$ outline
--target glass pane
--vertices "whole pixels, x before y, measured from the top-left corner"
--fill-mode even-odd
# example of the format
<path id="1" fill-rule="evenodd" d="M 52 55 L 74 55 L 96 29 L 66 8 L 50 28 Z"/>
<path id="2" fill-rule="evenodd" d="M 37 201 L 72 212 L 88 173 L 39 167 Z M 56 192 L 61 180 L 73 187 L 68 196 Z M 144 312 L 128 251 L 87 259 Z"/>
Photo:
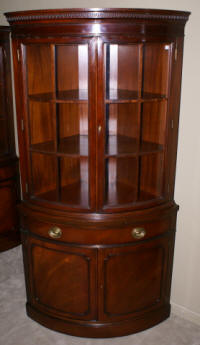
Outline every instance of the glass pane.
<path id="1" fill-rule="evenodd" d="M 106 99 L 111 101 L 116 100 L 124 100 L 137 98 L 139 94 L 140 84 L 140 77 L 139 79 L 140 72 L 139 65 L 140 49 L 140 45 L 126 45 L 110 44 L 106 45 L 105 54 L 106 78 Z"/>
<path id="2" fill-rule="evenodd" d="M 127 204 L 135 202 L 137 199 L 137 177 L 138 179 L 137 171 L 137 167 L 138 163 L 136 158 L 132 157 L 122 158 L 111 157 L 113 158 L 106 159 L 105 166 L 105 204 L 108 206 L 118 206 Z"/>
<path id="3" fill-rule="evenodd" d="M 68 204 L 72 206 L 81 206 L 85 208 L 87 207 L 89 202 L 88 197 L 89 197 L 88 188 L 89 183 L 88 178 L 88 159 L 84 157 L 79 158 L 69 157 L 61 157 L 60 160 L 60 173 L 61 177 L 60 192 L 60 198 L 61 202 Z"/>
<path id="4" fill-rule="evenodd" d="M 166 123 L 166 119 L 167 103 L 165 100 L 160 102 L 155 102 L 147 103 L 149 102 L 143 104 L 141 112 L 141 144 L 140 151 L 144 153 L 147 152 L 156 152 L 164 149 L 165 139 Z"/>
<path id="5" fill-rule="evenodd" d="M 105 68 L 105 155 L 104 159 L 105 165 L 105 185 L 104 202 L 107 207 L 121 207 L 127 204 L 134 204 L 160 198 L 163 196 L 164 174 L 163 168 L 164 164 L 165 139 L 166 135 L 166 121 L 168 89 L 169 69 L 169 63 L 171 48 L 171 44 L 157 43 L 147 43 L 142 44 L 131 44 L 127 45 L 113 44 L 105 44 L 104 64 Z"/>
<path id="6" fill-rule="evenodd" d="M 61 45 L 56 47 L 56 70 L 57 74 L 56 83 L 56 93 L 57 99 L 63 100 L 66 99 L 72 100 L 87 101 L 88 97 L 88 45 Z"/>
<path id="7" fill-rule="evenodd" d="M 168 92 L 168 85 L 169 63 L 169 55 L 171 47 L 169 44 L 153 43 L 147 43 L 144 47 L 144 60 L 143 83 L 143 94 L 149 94 L 149 98 L 153 94 L 159 96 L 166 96 Z"/>
<path id="8" fill-rule="evenodd" d="M 36 153 L 32 153 L 31 155 L 32 171 L 32 192 L 35 197 L 46 200 L 53 201 L 57 200 L 56 179 L 56 168 L 57 164 L 56 159 L 54 156 L 45 154 Z"/>
<path id="9" fill-rule="evenodd" d="M 68 103 L 64 104 L 59 104 L 57 107 L 57 119 L 59 123 L 58 128 L 58 151 L 62 153 L 71 154 L 78 154 L 84 156 L 88 156 L 88 104 Z"/>
<path id="10" fill-rule="evenodd" d="M 130 103 L 126 104 L 107 104 L 106 107 L 106 155 L 115 155 L 120 154 L 133 153 L 138 150 L 140 132 L 139 131 L 139 110 L 140 108 L 138 104 L 134 103 Z"/>
<path id="11" fill-rule="evenodd" d="M 28 107 L 29 125 L 30 147 L 32 167 L 32 183 L 34 195 L 41 199 L 63 203 L 75 207 L 80 206 L 87 209 L 89 202 L 88 169 L 88 45 L 66 45 L 38 44 L 38 45 L 27 45 L 27 79 L 29 100 Z"/>
<path id="12" fill-rule="evenodd" d="M 145 201 L 150 200 L 161 197 L 163 192 L 163 172 L 164 164 L 163 158 L 164 158 L 162 153 L 156 153 L 158 154 L 145 155 L 141 157 L 140 164 L 140 185 L 138 201 Z"/>
<path id="13" fill-rule="evenodd" d="M 51 64 L 51 46 L 46 44 L 40 45 L 28 45 L 26 50 L 27 58 L 27 68 L 28 90 L 28 95 L 33 99 L 39 101 L 49 101 L 52 97 L 53 88 L 52 77 L 53 79 L 52 72 L 53 70 Z"/>
<path id="14" fill-rule="evenodd" d="M 54 130 L 53 125 L 54 127 L 53 114 L 53 105 L 47 102 L 36 102 L 30 100 L 29 103 L 30 134 L 31 148 L 35 150 L 46 152 L 50 152 L 55 150 Z"/>

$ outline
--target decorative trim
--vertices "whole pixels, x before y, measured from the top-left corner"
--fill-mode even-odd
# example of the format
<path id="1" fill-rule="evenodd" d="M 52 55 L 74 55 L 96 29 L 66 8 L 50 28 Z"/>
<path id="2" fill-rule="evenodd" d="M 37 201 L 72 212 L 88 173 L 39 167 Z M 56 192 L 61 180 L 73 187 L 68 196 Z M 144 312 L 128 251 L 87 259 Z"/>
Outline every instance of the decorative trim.
<path id="1" fill-rule="evenodd" d="M 86 12 L 72 12 L 53 14 L 19 15 L 14 16 L 7 14 L 7 19 L 9 23 L 20 21 L 24 21 L 51 20 L 74 19 L 104 19 L 110 18 L 108 19 L 125 18 L 123 19 L 129 18 L 133 19 L 152 20 L 180 21 L 185 21 L 188 19 L 188 15 L 179 15 L 159 14 L 143 13 L 125 12 L 107 12 L 103 11 L 99 12 Z"/>
<path id="2" fill-rule="evenodd" d="M 198 325 L 200 325 L 200 314 L 192 311 L 192 310 L 189 309 L 177 304 L 172 302 L 171 305 L 172 309 L 172 313 L 175 315 L 177 315 Z"/>

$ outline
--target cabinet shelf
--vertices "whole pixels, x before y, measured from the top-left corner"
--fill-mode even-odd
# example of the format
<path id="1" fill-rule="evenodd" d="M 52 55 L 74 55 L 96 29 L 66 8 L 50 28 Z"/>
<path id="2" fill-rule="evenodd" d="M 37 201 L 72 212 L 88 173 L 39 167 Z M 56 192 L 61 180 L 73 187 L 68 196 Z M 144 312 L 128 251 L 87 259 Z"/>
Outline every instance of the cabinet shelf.
<path id="1" fill-rule="evenodd" d="M 66 156 L 75 156 L 88 157 L 88 136 L 86 135 L 74 135 L 69 137 L 60 139 L 57 152 L 55 150 L 55 145 L 54 140 L 41 143 L 35 144 L 32 145 L 30 150 L 33 152 L 44 153 L 54 154 Z"/>
<path id="2" fill-rule="evenodd" d="M 136 187 L 130 184 L 117 181 L 114 183 L 110 183 L 108 187 L 108 190 L 106 198 L 106 206 L 109 207 L 119 205 L 125 205 L 130 204 L 137 201 L 138 202 L 143 202 L 147 201 L 154 200 L 159 197 L 154 194 L 148 192 L 144 190 L 139 190 L 139 194 Z"/>
<path id="3" fill-rule="evenodd" d="M 137 139 L 121 135 L 112 135 L 108 136 L 108 141 L 106 147 L 106 158 L 114 156 L 132 156 L 139 155 L 150 154 L 163 151 L 163 145 L 151 142 L 143 141 L 139 144 Z"/>
<path id="4" fill-rule="evenodd" d="M 142 141 L 139 148 L 137 139 L 121 135 L 109 135 L 106 147 L 106 158 L 114 156 L 131 156 L 149 154 L 163 151 L 163 145 L 151 142 Z M 31 145 L 30 151 L 34 152 L 43 153 L 54 154 L 66 156 L 75 156 L 88 157 L 88 145 L 89 143 L 87 135 L 74 135 L 69 137 L 61 139 L 59 143 L 57 153 L 55 150 L 55 145 L 54 140 L 36 144 Z"/>
<path id="5" fill-rule="evenodd" d="M 47 191 L 48 192 L 38 194 L 31 198 L 35 199 L 38 199 L 45 200 L 53 202 L 64 203 L 71 206 L 76 207 L 81 207 L 85 208 L 89 201 L 88 194 L 89 196 L 88 189 L 88 183 L 81 181 L 82 182 L 78 182 L 70 184 L 66 186 L 61 187 L 59 192 L 55 189 Z"/>
<path id="6" fill-rule="evenodd" d="M 108 93 L 107 94 L 106 101 L 105 101 L 107 104 L 112 103 L 130 103 L 143 102 L 147 102 L 158 101 L 167 100 L 167 98 L 165 95 L 161 94 L 145 92 L 143 93 L 142 97 L 140 96 L 138 92 L 133 90 L 134 91 L 123 89 L 110 89 Z"/>
<path id="7" fill-rule="evenodd" d="M 75 90 L 71 90 L 57 91 L 56 94 L 52 92 L 46 93 L 42 93 L 29 95 L 29 100 L 33 101 L 42 102 L 61 103 L 87 103 L 88 101 L 88 90 L 86 89 L 73 89 Z"/>

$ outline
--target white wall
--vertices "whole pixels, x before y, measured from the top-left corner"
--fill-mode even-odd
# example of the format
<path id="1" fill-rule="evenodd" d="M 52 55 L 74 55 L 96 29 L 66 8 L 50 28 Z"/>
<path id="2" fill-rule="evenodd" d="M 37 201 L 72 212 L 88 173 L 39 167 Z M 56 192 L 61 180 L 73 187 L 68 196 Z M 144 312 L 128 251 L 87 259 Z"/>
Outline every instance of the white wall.
<path id="1" fill-rule="evenodd" d="M 179 141 L 176 182 L 175 197 L 176 202 L 180 205 L 180 210 L 178 214 L 178 220 L 172 290 L 172 302 L 174 312 L 178 313 L 200 324 L 200 270 L 199 266 L 200 260 L 200 155 L 200 137 L 199 133 L 200 121 L 199 105 L 200 97 L 199 93 L 200 89 L 199 85 L 200 71 L 200 47 L 199 43 L 200 25 L 200 1 L 198 0 L 161 0 L 99 0 L 91 1 L 87 0 L 83 1 L 79 0 L 36 0 L 32 1 L 22 0 L 0 0 L 0 24 L 5 25 L 6 21 L 2 13 L 8 11 L 49 8 L 56 8 L 75 7 L 128 7 L 151 8 L 157 8 L 181 10 L 186 10 L 193 11 L 189 21 L 186 25 L 186 31 L 183 73 L 182 94 L 180 120 Z"/>

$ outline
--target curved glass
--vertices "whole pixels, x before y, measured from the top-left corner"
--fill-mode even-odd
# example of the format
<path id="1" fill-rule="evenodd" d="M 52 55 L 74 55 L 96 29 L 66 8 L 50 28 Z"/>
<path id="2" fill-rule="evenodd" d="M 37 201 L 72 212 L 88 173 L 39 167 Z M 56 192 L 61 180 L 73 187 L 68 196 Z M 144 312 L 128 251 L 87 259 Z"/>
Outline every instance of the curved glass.
<path id="1" fill-rule="evenodd" d="M 120 207 L 153 200 L 164 197 L 164 161 L 166 126 L 166 117 L 168 97 L 169 63 L 171 46 L 167 44 L 155 43 L 147 43 L 145 44 L 104 44 L 104 51 L 105 81 L 105 151 L 104 155 L 105 177 L 104 200 L 104 207 Z"/>
<path id="2" fill-rule="evenodd" d="M 88 44 L 62 44 L 58 45 L 50 44 L 30 44 L 26 46 L 27 66 L 28 118 L 29 122 L 29 153 L 31 168 L 31 193 L 33 198 L 54 202 L 63 203 L 72 207 L 89 208 L 89 190 L 88 135 Z"/>

